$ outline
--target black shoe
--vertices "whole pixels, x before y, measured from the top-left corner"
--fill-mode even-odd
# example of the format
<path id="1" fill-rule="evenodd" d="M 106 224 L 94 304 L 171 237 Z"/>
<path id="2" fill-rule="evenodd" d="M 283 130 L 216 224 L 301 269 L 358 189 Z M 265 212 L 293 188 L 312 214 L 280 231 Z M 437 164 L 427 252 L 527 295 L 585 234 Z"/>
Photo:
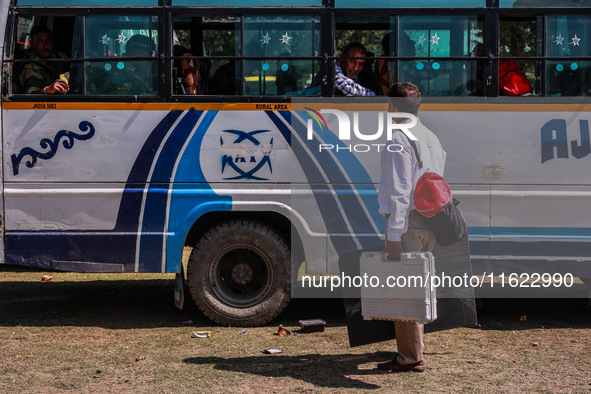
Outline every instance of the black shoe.
<path id="1" fill-rule="evenodd" d="M 413 372 L 423 372 L 425 369 L 423 361 L 415 363 L 403 365 L 399 364 L 395 358 L 394 360 L 386 362 L 378 363 L 376 368 L 390 372 L 412 371 Z"/>

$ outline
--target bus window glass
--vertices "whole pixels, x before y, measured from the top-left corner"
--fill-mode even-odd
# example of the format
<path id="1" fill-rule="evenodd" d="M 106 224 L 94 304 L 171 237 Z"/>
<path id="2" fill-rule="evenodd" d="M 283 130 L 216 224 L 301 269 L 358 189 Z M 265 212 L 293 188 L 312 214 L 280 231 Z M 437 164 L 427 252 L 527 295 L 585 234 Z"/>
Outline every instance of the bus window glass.
<path id="1" fill-rule="evenodd" d="M 477 55 L 477 45 L 483 43 L 483 18 L 475 16 L 459 16 L 400 16 L 399 42 L 399 57 L 413 57 L 417 60 L 400 60 L 398 66 L 398 80 L 407 80 L 415 83 L 425 95 L 434 96 L 451 96 L 478 95 L 482 94 L 482 80 L 477 61 L 469 58 Z"/>
<path id="2" fill-rule="evenodd" d="M 501 16 L 499 27 L 499 57 L 499 95 L 510 96 L 533 94 L 538 94 L 541 90 L 538 77 L 540 68 L 535 58 L 541 54 L 541 46 L 538 46 L 538 28 L 540 24 L 537 17 L 507 16 Z"/>
<path id="3" fill-rule="evenodd" d="M 173 63 L 174 94 L 202 94 L 225 95 L 237 95 L 241 94 L 240 62 L 234 58 L 240 54 L 240 18 L 232 16 L 180 16 L 174 18 L 173 36 L 174 52 L 175 57 Z M 191 60 L 186 56 L 195 56 Z"/>
<path id="4" fill-rule="evenodd" d="M 320 67 L 318 61 L 311 59 L 302 59 L 302 57 L 311 58 L 320 54 L 320 17 L 314 16 L 264 15 L 266 16 L 248 16 L 244 18 L 244 40 L 243 57 L 262 57 L 262 59 L 248 59 L 244 61 L 244 95 L 313 95 L 319 93 L 319 89 L 314 86 L 314 76 L 319 73 Z"/>
<path id="5" fill-rule="evenodd" d="M 548 60 L 546 67 L 546 94 L 550 96 L 584 96 L 591 95 L 591 62 L 577 59 L 572 57 L 591 56 L 591 15 L 552 15 L 547 17 L 546 48 L 548 57 L 564 57 L 564 60 Z"/>
<path id="6" fill-rule="evenodd" d="M 158 45 L 158 22 L 156 17 L 147 15 L 94 15 L 86 17 L 85 26 L 85 58 L 98 59 L 87 61 L 85 65 L 85 77 L 86 93 L 92 95 L 156 95 L 158 91 L 158 62 L 156 57 Z M 156 60 L 149 60 L 152 56 Z"/>

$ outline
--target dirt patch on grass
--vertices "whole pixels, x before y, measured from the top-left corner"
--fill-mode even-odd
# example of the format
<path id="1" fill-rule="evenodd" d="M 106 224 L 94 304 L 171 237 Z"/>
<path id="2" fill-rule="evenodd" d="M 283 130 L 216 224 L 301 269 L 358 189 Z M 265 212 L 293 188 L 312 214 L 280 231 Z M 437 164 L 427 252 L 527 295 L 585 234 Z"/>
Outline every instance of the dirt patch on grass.
<path id="1" fill-rule="evenodd" d="M 140 391 L 171 392 L 280 392 L 406 391 L 463 392 L 551 391 L 588 392 L 591 388 L 591 316 L 585 309 L 586 300 L 485 300 L 479 314 L 480 328 L 462 328 L 425 335 L 426 373 L 387 374 L 375 369 L 375 363 L 392 358 L 395 341 L 353 348 L 349 348 L 340 300 L 294 300 L 280 318 L 265 327 L 251 328 L 220 327 L 213 325 L 195 310 L 179 311 L 172 304 L 172 275 L 136 274 L 91 274 L 51 273 L 53 282 L 41 282 L 42 272 L 6 267 L 0 274 L 0 391 L 5 392 L 89 392 L 136 392 Z M 281 337 L 274 335 L 280 323 L 290 330 L 297 329 L 297 320 L 320 317 L 328 322 L 324 332 Z M 192 331 L 211 331 L 211 338 L 191 338 Z M 281 355 L 266 355 L 261 352 L 268 348 L 281 349 Z"/>

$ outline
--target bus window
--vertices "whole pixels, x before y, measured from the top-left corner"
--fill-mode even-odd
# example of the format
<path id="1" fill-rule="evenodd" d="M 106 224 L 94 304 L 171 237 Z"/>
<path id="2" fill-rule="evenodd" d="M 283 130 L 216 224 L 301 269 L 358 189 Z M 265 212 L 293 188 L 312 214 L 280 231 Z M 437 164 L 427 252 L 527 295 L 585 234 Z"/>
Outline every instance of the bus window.
<path id="1" fill-rule="evenodd" d="M 319 93 L 319 89 L 313 86 L 314 77 L 320 70 L 319 62 L 311 59 L 302 59 L 302 57 L 310 57 L 319 56 L 320 50 L 320 19 L 316 16 L 267 15 L 263 16 L 248 16 L 244 18 L 244 40 L 243 57 L 262 57 L 262 59 L 246 59 L 243 64 L 244 70 L 244 95 L 313 95 Z"/>
<path id="2" fill-rule="evenodd" d="M 384 94 L 395 80 L 393 73 L 389 72 L 395 62 L 382 59 L 376 57 L 394 56 L 394 40 L 386 40 L 392 34 L 388 34 L 395 29 L 395 18 L 387 16 L 383 17 L 375 16 L 338 16 L 336 20 L 335 37 L 335 55 L 342 56 L 344 48 L 351 43 L 361 43 L 366 49 L 366 58 L 364 67 L 359 73 L 356 82 L 366 88 L 371 90 L 377 94 Z M 381 42 L 384 42 L 388 50 L 385 49 Z M 337 89 L 335 93 L 340 94 Z"/>
<path id="3" fill-rule="evenodd" d="M 478 60 L 469 60 L 474 54 L 476 46 L 483 42 L 483 17 L 458 15 L 456 16 L 400 16 L 399 41 L 399 57 L 415 57 L 416 60 L 400 60 L 398 66 L 398 80 L 406 80 L 414 82 L 426 96 L 453 96 L 476 95 L 482 95 L 482 79 L 479 73 Z"/>
<path id="4" fill-rule="evenodd" d="M 69 84 L 69 94 L 80 92 L 80 65 L 65 60 L 71 57 L 75 57 L 75 50 L 72 43 L 74 32 L 75 21 L 73 17 L 39 16 L 30 16 L 24 15 L 17 18 L 16 27 L 14 53 L 15 62 L 13 67 L 12 94 L 26 93 L 49 94 L 54 92 L 46 88 L 58 79 L 67 79 Z M 36 46 L 33 38 L 38 38 Z M 45 42 L 39 42 L 40 38 Z"/>
<path id="5" fill-rule="evenodd" d="M 535 59 L 542 51 L 537 46 L 537 29 L 538 23 L 536 17 L 525 17 L 501 16 L 500 21 L 499 40 L 500 44 L 499 51 L 500 58 L 499 63 L 499 95 L 512 96 L 518 96 L 531 94 L 540 92 L 539 80 L 536 76 L 540 69 L 539 64 Z M 532 59 L 522 59 L 528 57 Z"/>
<path id="6" fill-rule="evenodd" d="M 586 96 L 591 95 L 591 61 L 575 59 L 571 57 L 586 56 L 591 56 L 591 15 L 549 15 L 547 19 L 545 36 L 547 56 L 565 59 L 548 60 L 546 66 L 546 96 Z"/>
<path id="7" fill-rule="evenodd" d="M 158 63 L 156 56 L 158 45 L 158 22 L 156 17 L 144 15 L 92 15 L 85 18 L 85 57 L 93 60 L 85 62 L 85 79 L 86 93 L 92 95 L 156 95 L 158 91 Z M 149 60 L 152 56 L 156 60 Z"/>
<path id="8" fill-rule="evenodd" d="M 173 36 L 175 48 L 173 74 L 175 82 L 175 94 L 187 94 L 186 89 L 182 84 L 185 80 L 182 62 L 188 53 L 192 54 L 197 78 L 202 86 L 198 86 L 196 94 L 227 95 L 311 95 L 319 93 L 319 88 L 314 89 L 314 77 L 320 69 L 319 62 L 310 58 L 320 55 L 320 19 L 316 16 L 270 15 L 258 16 L 179 16 L 174 18 Z"/>
<path id="9" fill-rule="evenodd" d="M 232 16 L 180 16 L 174 18 L 173 34 L 174 56 L 173 66 L 174 94 L 191 94 L 186 85 L 186 79 L 191 76 L 187 74 L 187 68 L 183 69 L 188 54 L 192 54 L 192 66 L 194 70 L 193 81 L 195 94 L 236 95 L 241 94 L 240 70 L 241 68 L 235 57 L 239 55 L 240 45 L 240 18 Z"/>

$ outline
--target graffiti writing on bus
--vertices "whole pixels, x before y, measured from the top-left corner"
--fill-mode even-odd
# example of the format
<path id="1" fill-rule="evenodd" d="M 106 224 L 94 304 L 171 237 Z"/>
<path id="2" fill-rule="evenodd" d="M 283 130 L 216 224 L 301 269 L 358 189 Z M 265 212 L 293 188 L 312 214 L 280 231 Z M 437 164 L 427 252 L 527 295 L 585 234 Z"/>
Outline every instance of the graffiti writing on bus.
<path id="1" fill-rule="evenodd" d="M 574 157 L 578 159 L 585 157 L 591 153 L 591 144 L 588 120 L 579 120 L 579 140 L 575 139 L 569 142 L 567 132 L 567 121 L 564 119 L 552 119 L 542 126 L 541 131 L 541 163 L 557 158 L 565 158 Z M 569 145 L 570 147 L 570 156 L 569 156 Z"/>

